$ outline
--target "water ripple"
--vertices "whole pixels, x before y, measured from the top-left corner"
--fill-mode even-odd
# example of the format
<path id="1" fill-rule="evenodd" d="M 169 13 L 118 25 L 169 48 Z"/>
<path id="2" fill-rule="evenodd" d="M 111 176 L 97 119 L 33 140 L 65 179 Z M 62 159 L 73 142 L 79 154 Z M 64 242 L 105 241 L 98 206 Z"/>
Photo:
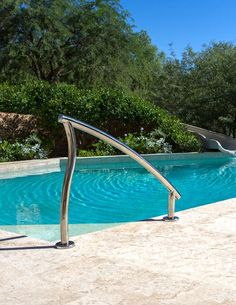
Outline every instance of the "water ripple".
<path id="1" fill-rule="evenodd" d="M 142 169 L 130 169 L 82 170 L 74 173 L 70 199 L 69 216 L 70 223 L 106 223 L 139 220 L 166 213 L 168 192 L 153 176 Z M 59 223 L 60 198 L 64 172 L 54 173 L 0 180 L 0 206 L 1 210 L 0 225 L 8 224 L 12 225 L 19 224 L 50 224 Z M 182 195 L 182 199 L 177 202 L 177 210 L 180 210 L 229 198 L 236 196 L 236 192 L 233 186 L 236 181 L 236 159 L 220 159 L 219 160 L 185 161 L 168 161 L 156 164 L 159 170 L 175 185 Z"/>

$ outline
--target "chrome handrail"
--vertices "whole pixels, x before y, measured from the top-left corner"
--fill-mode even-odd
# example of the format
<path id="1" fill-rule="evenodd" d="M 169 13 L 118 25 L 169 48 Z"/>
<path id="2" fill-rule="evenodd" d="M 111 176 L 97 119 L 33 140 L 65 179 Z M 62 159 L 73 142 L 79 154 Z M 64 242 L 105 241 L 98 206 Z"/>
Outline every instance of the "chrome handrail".
<path id="1" fill-rule="evenodd" d="M 58 122 L 62 123 L 65 129 L 68 142 L 68 161 L 64 179 L 61 201 L 60 227 L 61 237 L 61 241 L 56 244 L 56 248 L 66 248 L 73 247 L 74 243 L 71 241 L 69 241 L 68 226 L 68 210 L 70 191 L 71 183 L 76 161 L 76 141 L 74 132 L 74 128 L 83 131 L 100 139 L 111 145 L 128 155 L 143 167 L 157 178 L 169 191 L 168 208 L 168 215 L 162 219 L 166 220 L 173 221 L 179 218 L 174 215 L 175 211 L 175 199 L 179 199 L 181 196 L 180 194 L 174 187 L 156 168 L 140 155 L 135 151 L 125 144 L 112 136 L 101 130 L 88 124 L 68 116 L 63 115 L 59 115 Z"/>

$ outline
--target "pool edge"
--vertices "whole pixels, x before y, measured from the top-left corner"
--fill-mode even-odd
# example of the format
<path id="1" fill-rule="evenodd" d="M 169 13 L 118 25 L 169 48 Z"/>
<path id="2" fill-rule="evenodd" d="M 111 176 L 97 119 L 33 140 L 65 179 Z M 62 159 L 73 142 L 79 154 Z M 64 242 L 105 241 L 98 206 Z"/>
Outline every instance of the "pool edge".
<path id="1" fill-rule="evenodd" d="M 0 176 L 13 173 L 17 175 L 18 172 L 21 176 L 25 172 L 35 174 L 47 173 L 56 172 L 60 171 L 65 168 L 67 158 L 63 157 L 62 158 L 58 158 L 30 160 L 19 161 L 9 162 L 4 162 L 0 163 Z M 207 152 L 203 153 L 193 152 L 188 153 L 174 153 L 146 154 L 142 154 L 143 157 L 149 161 L 168 160 L 198 159 L 213 158 L 229 158 L 229 155 L 219 152 Z M 126 164 L 132 161 L 130 157 L 126 155 L 117 155 L 115 156 L 109 156 L 87 157 L 77 157 L 77 162 L 79 161 L 80 166 L 84 166 L 85 170 L 88 166 L 99 164 L 108 164 L 106 165 L 117 163 L 117 162 Z"/>

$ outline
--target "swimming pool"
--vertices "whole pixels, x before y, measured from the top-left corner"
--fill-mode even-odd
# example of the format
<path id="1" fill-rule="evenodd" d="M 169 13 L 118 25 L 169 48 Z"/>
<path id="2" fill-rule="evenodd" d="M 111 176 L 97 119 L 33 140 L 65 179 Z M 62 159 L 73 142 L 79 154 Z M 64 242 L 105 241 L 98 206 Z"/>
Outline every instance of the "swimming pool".
<path id="1" fill-rule="evenodd" d="M 77 167 L 73 177 L 69 210 L 69 223 L 76 225 L 112 225 L 117 223 L 142 220 L 167 213 L 167 191 L 163 185 L 144 169 L 131 162 L 117 162 L 110 164 L 103 163 L 98 166 L 93 166 L 89 168 Z M 0 226 L 10 228 L 21 228 L 26 227 L 55 225 L 59 223 L 60 199 L 64 173 L 64 170 L 55 172 L 11 178 L 9 177 L 0 179 Z M 180 191 L 182 198 L 176 202 L 176 211 L 182 210 L 230 198 L 236 197 L 236 189 L 233 187 L 236 181 L 236 159 L 220 155 L 219 158 L 189 158 L 177 160 L 155 160 L 151 162 Z M 57 239 L 58 232 L 52 236 L 48 239 Z M 46 238 L 38 232 L 37 237 Z"/>

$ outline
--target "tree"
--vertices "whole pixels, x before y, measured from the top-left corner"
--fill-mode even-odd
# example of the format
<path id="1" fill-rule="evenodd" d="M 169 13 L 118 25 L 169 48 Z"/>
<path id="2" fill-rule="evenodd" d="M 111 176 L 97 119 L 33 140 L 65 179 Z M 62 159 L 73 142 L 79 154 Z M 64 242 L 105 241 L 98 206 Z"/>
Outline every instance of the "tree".
<path id="1" fill-rule="evenodd" d="M 183 86 L 183 75 L 180 61 L 173 57 L 164 60 L 163 66 L 156 83 L 155 98 L 155 102 L 160 106 L 167 109 L 171 112 L 178 115 L 181 113 L 182 104 Z"/>
<path id="2" fill-rule="evenodd" d="M 2 0 L 0 11 L 0 78 L 4 80 L 16 81 L 29 77 L 47 81 L 51 83 L 61 81 L 74 83 L 81 87 L 95 87 L 102 86 L 123 88 L 145 96 L 149 94 L 149 87 L 153 84 L 159 69 L 162 55 L 158 53 L 145 32 L 134 32 L 133 27 L 128 14 L 122 7 L 119 0 L 34 0 Z"/>
<path id="3" fill-rule="evenodd" d="M 236 47 L 230 43 L 223 43 L 219 42 L 206 46 L 201 52 L 194 52 L 191 48 L 187 48 L 183 54 L 182 60 L 173 59 L 169 59 L 164 63 L 163 72 L 159 80 L 161 90 L 161 98 L 156 101 L 166 108 L 179 116 L 187 123 L 211 129 L 229 134 L 235 136 L 236 118 Z"/>

